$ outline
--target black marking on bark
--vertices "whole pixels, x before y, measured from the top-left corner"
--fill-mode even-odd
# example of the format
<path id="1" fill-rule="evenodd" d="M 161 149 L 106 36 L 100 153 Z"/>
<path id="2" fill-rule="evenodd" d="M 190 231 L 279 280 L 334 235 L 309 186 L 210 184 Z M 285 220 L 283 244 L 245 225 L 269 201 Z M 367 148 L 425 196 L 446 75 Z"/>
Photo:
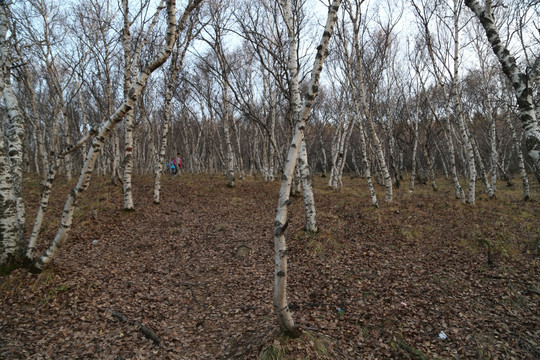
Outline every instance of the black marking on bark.
<path id="1" fill-rule="evenodd" d="M 274 224 L 274 236 L 280 236 L 284 233 L 287 228 L 289 223 L 288 220 L 282 226 L 281 222 L 277 221 Z"/>
<path id="2" fill-rule="evenodd" d="M 286 275 L 284 271 L 280 270 L 276 275 L 279 277 L 284 277 Z"/>

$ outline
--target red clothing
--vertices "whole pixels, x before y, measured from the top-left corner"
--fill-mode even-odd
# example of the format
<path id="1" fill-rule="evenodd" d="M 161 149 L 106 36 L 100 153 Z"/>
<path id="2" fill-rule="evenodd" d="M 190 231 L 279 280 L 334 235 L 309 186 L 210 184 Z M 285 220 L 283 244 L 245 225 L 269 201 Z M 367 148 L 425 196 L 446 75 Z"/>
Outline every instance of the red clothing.
<path id="1" fill-rule="evenodd" d="M 180 157 L 174 158 L 172 162 L 174 166 L 180 168 L 178 167 L 182 167 L 182 161 Z"/>

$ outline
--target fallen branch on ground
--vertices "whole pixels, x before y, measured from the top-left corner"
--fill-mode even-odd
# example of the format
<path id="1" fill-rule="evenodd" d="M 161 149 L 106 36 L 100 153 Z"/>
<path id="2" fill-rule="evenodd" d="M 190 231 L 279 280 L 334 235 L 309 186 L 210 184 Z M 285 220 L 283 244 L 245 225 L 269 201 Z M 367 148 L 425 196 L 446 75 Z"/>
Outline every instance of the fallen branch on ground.
<path id="1" fill-rule="evenodd" d="M 151 329 L 147 327 L 136 321 L 132 321 L 123 314 L 114 310 L 110 309 L 106 310 L 114 317 L 118 319 L 131 325 L 135 325 L 148 339 L 152 340 L 154 344 L 159 345 L 161 341 L 158 335 Z"/>

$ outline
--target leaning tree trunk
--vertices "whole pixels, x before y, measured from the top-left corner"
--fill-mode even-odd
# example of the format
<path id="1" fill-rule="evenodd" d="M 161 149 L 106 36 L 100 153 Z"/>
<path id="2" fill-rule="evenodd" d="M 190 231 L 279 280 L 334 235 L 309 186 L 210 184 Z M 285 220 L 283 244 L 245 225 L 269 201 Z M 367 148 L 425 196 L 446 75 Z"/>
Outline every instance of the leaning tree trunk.
<path id="1" fill-rule="evenodd" d="M 288 71 L 291 79 L 290 83 L 292 95 L 292 104 L 294 124 L 294 132 L 292 142 L 289 148 L 287 158 L 284 167 L 274 227 L 275 270 L 274 281 L 274 307 L 281 330 L 290 336 L 298 336 L 299 332 L 292 317 L 287 300 L 287 283 L 288 259 L 286 238 L 284 234 L 288 224 L 288 207 L 290 203 L 290 188 L 307 119 L 318 91 L 319 79 L 323 63 L 326 57 L 330 38 L 333 31 L 333 26 L 337 18 L 337 13 L 341 0 L 334 0 L 330 6 L 325 29 L 320 44 L 317 48 L 317 52 L 307 93 L 303 105 L 301 102 L 298 75 L 296 37 L 290 0 L 281 0 L 281 5 L 283 9 L 283 15 L 288 32 L 289 46 Z"/>
<path id="2" fill-rule="evenodd" d="M 503 71 L 512 84 L 517 100 L 519 111 L 519 116 L 526 138 L 526 148 L 534 166 L 534 171 L 537 179 L 540 179 L 540 130 L 533 101 L 533 95 L 531 74 L 537 72 L 540 65 L 540 57 L 535 63 L 536 69 L 532 69 L 526 73 L 521 72 L 517 64 L 515 59 L 501 40 L 491 9 L 491 3 L 489 0 L 484 7 L 480 4 L 478 0 L 465 0 L 466 5 L 470 8 L 479 20 L 485 31 L 489 42 L 502 67 Z"/>
<path id="3" fill-rule="evenodd" d="M 165 45 L 161 52 L 144 67 L 140 72 L 136 80 L 132 84 L 127 97 L 124 101 L 109 118 L 109 119 L 100 126 L 98 133 L 94 139 L 84 162 L 79 179 L 75 187 L 70 193 L 64 207 L 60 226 L 56 235 L 50 245 L 45 251 L 33 264 L 33 271 L 41 271 L 52 261 L 58 250 L 67 237 L 72 225 L 73 215 L 77 202 L 83 193 L 88 189 L 96 160 L 104 143 L 119 122 L 123 120 L 126 115 L 133 107 L 137 98 L 152 72 L 162 65 L 168 58 L 172 50 L 176 37 L 176 0 L 167 0 L 167 28 Z M 202 0 L 195 0 L 187 6 L 181 19 L 179 26 L 183 26 L 189 13 L 198 6 Z"/>
<path id="4" fill-rule="evenodd" d="M 92 135 L 96 135 L 97 131 L 95 129 L 91 129 L 85 136 L 84 135 L 75 146 L 66 146 L 65 150 L 59 153 L 51 163 L 47 173 L 47 177 L 42 186 L 42 195 L 39 208 L 35 218 L 33 227 L 26 251 L 26 261 L 30 262 L 34 260 L 36 245 L 45 213 L 48 207 L 49 200 L 53 182 L 54 181 L 62 160 L 69 154 L 83 146 Z"/>

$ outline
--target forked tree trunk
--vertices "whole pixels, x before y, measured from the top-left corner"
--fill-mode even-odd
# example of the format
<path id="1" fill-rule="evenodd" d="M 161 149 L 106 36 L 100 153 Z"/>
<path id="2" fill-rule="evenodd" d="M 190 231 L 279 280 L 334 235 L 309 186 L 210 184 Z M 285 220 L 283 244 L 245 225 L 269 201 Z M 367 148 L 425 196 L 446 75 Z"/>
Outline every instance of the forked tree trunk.
<path id="1" fill-rule="evenodd" d="M 26 260 L 30 262 L 34 260 L 36 246 L 41 227 L 48 205 L 53 182 L 55 178 L 61 163 L 65 156 L 75 151 L 84 145 L 92 135 L 96 135 L 97 131 L 93 129 L 83 136 L 75 146 L 67 146 L 65 150 L 59 153 L 51 163 L 47 173 L 47 177 L 42 186 L 42 195 L 39 208 L 35 218 L 33 227 L 26 251 Z"/>
<path id="2" fill-rule="evenodd" d="M 281 5 L 285 22 L 288 32 L 289 47 L 288 70 L 291 81 L 292 103 L 294 130 L 293 137 L 284 167 L 274 227 L 275 272 L 274 277 L 274 307 L 279 325 L 282 331 L 291 336 L 298 336 L 299 332 L 294 322 L 288 305 L 287 296 L 288 258 L 285 233 L 288 223 L 288 207 L 290 203 L 290 191 L 292 179 L 296 165 L 299 151 L 303 137 L 307 119 L 318 91 L 319 78 L 327 52 L 329 41 L 333 31 L 333 26 L 337 18 L 337 13 L 341 0 L 334 0 L 330 6 L 326 26 L 320 44 L 317 48 L 317 52 L 305 101 L 301 103 L 298 77 L 296 36 L 290 0 L 281 0 Z"/>
<path id="3" fill-rule="evenodd" d="M 452 125 L 450 121 L 450 99 L 444 88 L 445 80 L 444 82 L 438 68 L 432 44 L 428 21 L 421 15 L 422 11 L 413 4 L 417 13 L 422 19 L 422 25 L 424 28 L 424 33 L 428 54 L 433 68 L 433 72 L 437 80 L 438 85 L 442 88 L 445 100 L 446 119 L 442 120 L 444 127 L 444 137 L 447 149 L 448 159 L 448 165 L 447 169 L 453 182 L 456 199 L 461 199 L 462 204 L 466 202 L 464 191 L 459 182 L 458 174 L 456 166 L 455 150 L 452 138 L 453 134 Z M 429 97 L 425 96 L 431 113 L 437 120 L 441 121 Z M 425 92 L 427 91 L 425 83 L 420 76 L 419 79 Z"/>

